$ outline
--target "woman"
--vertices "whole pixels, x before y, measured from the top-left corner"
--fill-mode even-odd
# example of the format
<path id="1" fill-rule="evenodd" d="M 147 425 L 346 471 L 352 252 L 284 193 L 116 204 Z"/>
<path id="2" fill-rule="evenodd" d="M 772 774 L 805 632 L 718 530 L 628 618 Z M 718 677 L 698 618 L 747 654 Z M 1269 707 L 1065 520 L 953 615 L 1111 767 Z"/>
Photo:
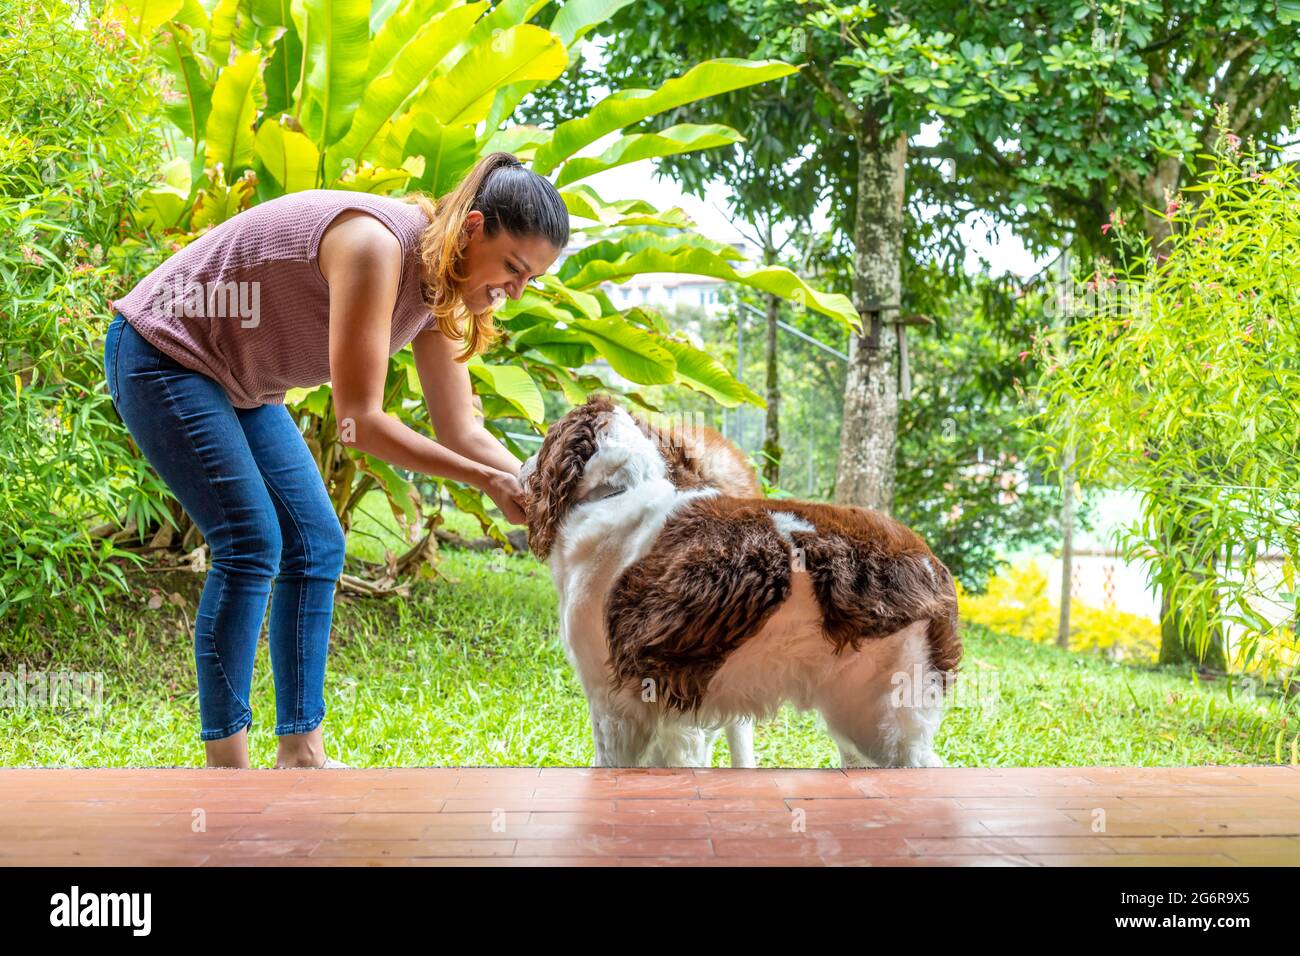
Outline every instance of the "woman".
<path id="1" fill-rule="evenodd" d="M 343 766 L 326 757 L 323 736 L 325 663 L 336 582 L 344 565 L 344 535 L 314 459 L 283 402 L 286 389 L 330 383 L 341 441 L 403 468 L 468 483 L 486 492 L 512 523 L 523 523 L 518 461 L 476 420 L 465 360 L 486 348 L 495 335 L 491 311 L 553 265 L 569 238 L 567 210 L 553 186 L 505 152 L 481 159 L 457 189 L 436 203 L 417 193 L 400 199 L 347 191 L 311 189 L 262 203 L 218 225 L 169 258 L 118 301 L 105 339 L 105 372 L 111 399 L 137 444 L 205 536 L 212 557 L 193 629 L 201 725 L 208 766 L 248 767 L 249 699 L 257 637 L 270 599 L 269 646 L 276 693 L 277 767 Z M 438 441 L 432 441 L 385 412 L 382 403 L 388 358 L 409 342 Z"/>

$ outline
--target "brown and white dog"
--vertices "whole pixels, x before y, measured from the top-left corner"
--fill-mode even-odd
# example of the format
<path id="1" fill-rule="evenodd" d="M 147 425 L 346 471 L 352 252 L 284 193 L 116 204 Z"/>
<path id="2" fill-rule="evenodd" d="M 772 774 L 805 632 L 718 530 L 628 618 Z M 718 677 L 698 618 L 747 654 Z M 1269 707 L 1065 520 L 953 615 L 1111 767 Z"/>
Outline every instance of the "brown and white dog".
<path id="1" fill-rule="evenodd" d="M 772 716 L 784 702 L 821 713 L 847 767 L 944 765 L 930 745 L 942 715 L 943 697 L 961 659 L 952 576 L 921 539 L 898 521 L 871 510 L 762 497 L 752 469 L 737 448 L 707 428 L 659 432 L 603 395 L 594 395 L 551 426 L 540 449 L 522 468 L 530 548 L 548 563 L 559 595 L 561 639 L 589 700 L 597 766 L 709 766 L 714 740 L 725 729 L 734 766 L 754 766 L 752 722 Z"/>

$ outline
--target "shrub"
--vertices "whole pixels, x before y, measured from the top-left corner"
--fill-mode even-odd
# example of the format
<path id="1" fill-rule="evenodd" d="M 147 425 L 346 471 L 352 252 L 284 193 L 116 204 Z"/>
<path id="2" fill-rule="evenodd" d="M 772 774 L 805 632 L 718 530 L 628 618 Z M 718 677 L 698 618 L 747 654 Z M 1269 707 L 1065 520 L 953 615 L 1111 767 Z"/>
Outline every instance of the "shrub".
<path id="1" fill-rule="evenodd" d="M 88 610 L 91 621 L 103 607 L 102 583 L 123 578 L 110 558 L 123 555 L 110 540 L 90 534 L 92 522 L 116 513 L 115 484 L 131 466 L 132 454 L 103 384 L 102 345 L 110 298 L 128 287 L 133 277 L 123 275 L 118 224 L 163 146 L 150 120 L 158 94 L 150 69 L 98 3 L 71 4 L 62 0 L 0 0 L 0 207 L 0 325 L 4 367 L 0 382 L 0 620 L 17 629 L 37 614 L 67 620 Z M 136 472 L 128 478 L 149 488 L 148 476 Z"/>
<path id="2" fill-rule="evenodd" d="M 1014 566 L 990 579 L 985 594 L 971 595 L 958 585 L 959 608 L 963 620 L 1040 643 L 1056 643 L 1060 609 L 1050 601 L 1048 577 L 1035 565 L 1031 563 Z M 1155 662 L 1159 648 L 1159 625 L 1145 618 L 1118 610 L 1099 609 L 1071 600 L 1070 650 L 1103 654 L 1107 659 Z"/>

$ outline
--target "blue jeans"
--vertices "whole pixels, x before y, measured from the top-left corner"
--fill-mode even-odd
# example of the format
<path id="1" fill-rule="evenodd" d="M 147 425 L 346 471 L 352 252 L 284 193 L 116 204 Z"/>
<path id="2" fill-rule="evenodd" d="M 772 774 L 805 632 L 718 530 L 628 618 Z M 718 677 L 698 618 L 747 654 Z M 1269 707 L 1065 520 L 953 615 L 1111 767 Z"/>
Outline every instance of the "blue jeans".
<path id="1" fill-rule="evenodd" d="M 118 312 L 108 327 L 105 342 L 105 372 L 110 398 L 137 445 L 204 535 L 210 551 L 210 564 L 195 620 L 194 641 L 202 741 L 229 737 L 251 724 L 250 694 L 256 646 L 270 597 L 269 646 L 276 698 L 276 735 L 307 733 L 321 724 L 325 713 L 323 689 L 336 583 L 343 569 L 345 537 L 316 464 L 292 416 L 283 405 L 234 408 L 220 383 L 173 360 L 147 341 Z"/>

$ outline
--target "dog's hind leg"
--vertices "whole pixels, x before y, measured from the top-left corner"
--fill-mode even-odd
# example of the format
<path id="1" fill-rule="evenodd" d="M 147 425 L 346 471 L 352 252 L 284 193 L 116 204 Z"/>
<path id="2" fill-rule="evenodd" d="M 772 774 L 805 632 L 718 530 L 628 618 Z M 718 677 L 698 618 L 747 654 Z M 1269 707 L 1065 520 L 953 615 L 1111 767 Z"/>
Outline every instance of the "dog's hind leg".
<path id="1" fill-rule="evenodd" d="M 939 715 L 913 712 L 909 707 L 892 704 L 886 694 L 873 701 L 864 701 L 851 711 L 831 706 L 820 708 L 830 733 L 840 752 L 842 768 L 896 767 L 930 767 L 943 766 L 943 762 L 933 751 L 931 742 L 939 721 Z"/>
<path id="2" fill-rule="evenodd" d="M 753 721 L 748 718 L 740 718 L 728 724 L 725 729 L 730 753 L 731 764 L 733 768 L 756 768 L 753 739 Z"/>
<path id="3" fill-rule="evenodd" d="M 835 741 L 840 755 L 842 769 L 874 768 L 879 766 L 876 762 L 861 754 L 851 742 L 841 739 L 832 732 L 832 737 Z"/>
<path id="4" fill-rule="evenodd" d="M 836 679 L 818 693 L 816 705 L 840 751 L 843 767 L 943 767 L 943 761 L 933 752 L 932 741 L 942 720 L 942 677 L 929 663 L 926 641 L 927 622 L 918 622 L 865 649 Z"/>

